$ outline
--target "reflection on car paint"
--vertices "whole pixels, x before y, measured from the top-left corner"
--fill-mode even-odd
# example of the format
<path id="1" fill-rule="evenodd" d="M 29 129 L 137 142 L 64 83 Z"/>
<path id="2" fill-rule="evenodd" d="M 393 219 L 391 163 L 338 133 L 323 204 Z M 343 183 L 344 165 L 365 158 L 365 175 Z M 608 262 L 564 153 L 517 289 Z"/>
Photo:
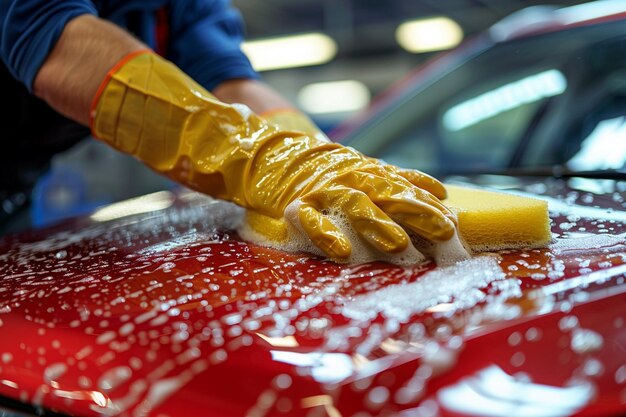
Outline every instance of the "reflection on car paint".
<path id="1" fill-rule="evenodd" d="M 535 415 L 540 408 L 550 415 L 568 415 L 582 409 L 618 409 L 626 397 L 626 370 L 621 352 L 626 346 L 623 311 L 626 268 L 625 224 L 616 220 L 576 218 L 578 200 L 559 199 L 570 208 L 553 214 L 555 242 L 550 248 L 492 252 L 444 269 L 428 264 L 405 267 L 383 264 L 341 265 L 303 254 L 289 254 L 243 242 L 232 232 L 243 213 L 231 205 L 190 194 L 182 194 L 167 209 L 143 207 L 141 216 L 122 216 L 105 223 L 86 218 L 73 225 L 73 231 L 49 231 L 4 238 L 0 259 L 0 329 L 4 337 L 0 338 L 0 395 L 72 415 L 207 415 L 291 415 L 370 416 L 404 412 L 408 415 L 453 415 L 459 413 L 482 415 Z M 552 407 L 544 407 L 549 394 Z"/>

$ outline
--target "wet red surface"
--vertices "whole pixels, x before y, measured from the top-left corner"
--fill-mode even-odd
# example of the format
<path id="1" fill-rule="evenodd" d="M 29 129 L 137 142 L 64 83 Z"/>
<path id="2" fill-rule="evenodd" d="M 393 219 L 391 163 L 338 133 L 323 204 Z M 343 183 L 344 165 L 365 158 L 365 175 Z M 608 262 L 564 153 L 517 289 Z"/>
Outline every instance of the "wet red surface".
<path id="1" fill-rule="evenodd" d="M 238 214 L 225 205 L 187 194 L 172 202 L 172 195 L 162 195 L 143 204 L 143 214 L 129 216 L 137 202 L 114 215 L 80 219 L 56 228 L 7 238 L 0 243 L 0 395 L 68 415 L 239 416 L 305 416 L 470 415 L 517 416 L 616 415 L 626 412 L 626 264 L 625 213 L 569 205 L 566 213 L 554 213 L 553 227 L 557 240 L 550 248 L 489 254 L 446 268 L 425 265 L 408 268 L 376 263 L 355 266 L 339 265 L 302 254 L 288 254 L 241 241 L 231 229 Z M 163 200 L 171 207 L 149 212 L 150 206 Z"/>

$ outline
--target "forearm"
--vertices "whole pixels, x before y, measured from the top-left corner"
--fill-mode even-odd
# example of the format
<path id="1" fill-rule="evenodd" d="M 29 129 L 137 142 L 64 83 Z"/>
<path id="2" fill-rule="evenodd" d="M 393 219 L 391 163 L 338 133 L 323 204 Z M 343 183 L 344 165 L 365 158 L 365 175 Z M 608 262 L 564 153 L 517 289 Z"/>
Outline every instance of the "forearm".
<path id="1" fill-rule="evenodd" d="M 108 22 L 90 15 L 81 15 L 68 23 L 54 48 L 35 77 L 33 88 L 35 94 L 60 113 L 84 125 L 89 125 L 91 104 L 96 92 L 110 69 L 125 56 L 137 50 L 146 49 L 146 46 L 122 29 Z"/>

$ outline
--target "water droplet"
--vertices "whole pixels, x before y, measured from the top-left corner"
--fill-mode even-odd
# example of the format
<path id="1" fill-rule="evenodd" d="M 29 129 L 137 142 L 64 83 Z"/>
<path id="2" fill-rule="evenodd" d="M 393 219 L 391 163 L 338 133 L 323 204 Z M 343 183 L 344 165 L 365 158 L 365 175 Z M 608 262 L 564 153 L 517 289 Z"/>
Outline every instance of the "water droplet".
<path id="1" fill-rule="evenodd" d="M 522 340 L 522 335 L 519 333 L 521 332 L 512 332 L 508 338 L 508 344 L 511 346 L 516 346 L 520 344 Z"/>
<path id="2" fill-rule="evenodd" d="M 626 365 L 623 365 L 619 367 L 615 373 L 615 380 L 618 384 L 622 384 L 626 383 Z"/>
<path id="3" fill-rule="evenodd" d="M 89 377 L 85 376 L 80 376 L 78 379 L 78 383 L 81 388 L 86 389 L 90 388 L 91 386 L 91 380 Z"/>
<path id="4" fill-rule="evenodd" d="M 387 401 L 389 397 L 389 391 L 386 387 L 378 386 L 369 391 L 367 396 L 367 400 L 370 406 L 379 407 Z"/>
<path id="5" fill-rule="evenodd" d="M 63 363 L 56 363 L 47 367 L 44 371 L 44 380 L 48 383 L 55 381 L 60 377 L 66 373 L 67 369 L 67 365 Z"/>
<path id="6" fill-rule="evenodd" d="M 418 407 L 414 409 L 415 413 L 414 414 L 415 416 L 424 417 L 435 417 L 439 415 L 439 406 L 436 400 L 428 399 L 422 402 Z"/>
<path id="7" fill-rule="evenodd" d="M 243 318 L 241 314 L 236 312 L 237 313 L 234 313 L 228 314 L 222 317 L 222 321 L 227 325 L 232 326 L 237 324 L 241 322 Z"/>
<path id="8" fill-rule="evenodd" d="M 209 359 L 210 359 L 211 363 L 216 364 L 225 361 L 227 358 L 227 352 L 223 349 L 218 349 L 210 355 Z"/>
<path id="9" fill-rule="evenodd" d="M 394 398 L 395 402 L 399 404 L 407 404 L 415 401 L 423 395 L 424 386 L 423 382 L 419 380 L 416 380 L 420 382 L 411 382 L 404 387 L 402 387 L 396 391 Z"/>
<path id="10" fill-rule="evenodd" d="M 585 361 L 583 368 L 583 373 L 588 376 L 598 376 L 602 374 L 604 370 L 603 364 L 598 360 L 594 358 L 590 358 Z"/>
<path id="11" fill-rule="evenodd" d="M 112 331 L 107 331 L 99 336 L 96 340 L 97 345 L 98 344 L 105 344 L 115 339 L 116 335 L 116 333 Z"/>
<path id="12" fill-rule="evenodd" d="M 274 384 L 276 388 L 282 390 L 286 389 L 290 387 L 292 383 L 292 378 L 287 374 L 279 374 L 274 380 Z"/>
<path id="13" fill-rule="evenodd" d="M 279 412 L 284 414 L 289 412 L 291 411 L 293 407 L 292 400 L 288 398 L 284 397 L 281 397 L 276 403 L 276 408 Z"/>
<path id="14" fill-rule="evenodd" d="M 531 327 L 526 331 L 525 335 L 525 339 L 530 342 L 534 342 L 540 340 L 542 334 L 540 329 L 535 327 Z"/>
<path id="15" fill-rule="evenodd" d="M 134 325 L 131 323 L 127 323 L 120 327 L 119 331 L 120 335 L 125 336 L 129 335 L 134 329 Z"/>
<path id="16" fill-rule="evenodd" d="M 129 379 L 132 375 L 132 371 L 129 367 L 125 366 L 120 366 L 105 372 L 99 380 L 98 385 L 99 388 L 105 391 L 109 391 L 114 389 Z"/>
<path id="17" fill-rule="evenodd" d="M 463 338 L 460 336 L 455 336 L 457 335 L 453 336 L 448 340 L 447 345 L 450 349 L 455 350 L 455 351 L 460 349 L 463 345 Z"/>
<path id="18" fill-rule="evenodd" d="M 578 321 L 577 317 L 573 316 L 565 316 L 559 320 L 559 328 L 563 331 L 569 331 L 573 329 L 578 326 Z"/>
<path id="19" fill-rule="evenodd" d="M 580 354 L 585 353 L 593 352 L 598 350 L 602 348 L 603 344 L 603 339 L 601 335 L 596 332 L 592 330 L 586 329 L 575 329 L 573 332 L 571 342 L 571 349 L 575 352 Z"/>
<path id="20" fill-rule="evenodd" d="M 526 358 L 523 352 L 516 352 L 511 356 L 510 361 L 511 365 L 517 367 L 522 366 L 524 363 Z"/>

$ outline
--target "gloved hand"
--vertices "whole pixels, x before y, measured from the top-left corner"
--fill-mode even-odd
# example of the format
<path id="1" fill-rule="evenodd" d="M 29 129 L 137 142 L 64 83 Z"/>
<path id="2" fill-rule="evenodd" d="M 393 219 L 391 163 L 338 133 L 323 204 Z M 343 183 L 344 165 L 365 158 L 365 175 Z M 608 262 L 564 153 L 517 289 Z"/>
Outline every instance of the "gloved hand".
<path id="1" fill-rule="evenodd" d="M 94 101 L 91 126 L 94 136 L 125 152 L 133 155 L 155 170 L 189 187 L 216 197 L 228 200 L 262 215 L 282 221 L 288 208 L 298 229 L 308 236 L 327 256 L 340 260 L 349 257 L 351 250 L 350 240 L 327 218 L 327 213 L 334 213 L 347 219 L 362 238 L 375 248 L 386 253 L 399 253 L 409 245 L 409 238 L 404 228 L 431 241 L 442 241 L 451 238 L 455 231 L 454 215 L 437 199 L 445 197 L 445 190 L 441 184 L 427 175 L 412 170 L 408 177 L 396 168 L 366 157 L 350 148 L 302 132 L 284 130 L 256 115 L 243 105 L 230 105 L 220 102 L 171 63 L 150 52 L 129 55 L 109 73 Z"/>
<path id="2" fill-rule="evenodd" d="M 329 139 L 315 124 L 309 117 L 297 110 L 292 108 L 268 111 L 259 115 L 269 122 L 276 125 L 283 130 L 302 132 L 307 135 L 321 139 Z M 446 190 L 440 182 L 428 175 L 416 170 L 406 169 L 386 164 L 385 162 L 368 157 L 369 160 L 376 164 L 381 164 L 392 173 L 402 176 L 417 187 L 423 188 L 441 200 L 446 198 Z"/>

